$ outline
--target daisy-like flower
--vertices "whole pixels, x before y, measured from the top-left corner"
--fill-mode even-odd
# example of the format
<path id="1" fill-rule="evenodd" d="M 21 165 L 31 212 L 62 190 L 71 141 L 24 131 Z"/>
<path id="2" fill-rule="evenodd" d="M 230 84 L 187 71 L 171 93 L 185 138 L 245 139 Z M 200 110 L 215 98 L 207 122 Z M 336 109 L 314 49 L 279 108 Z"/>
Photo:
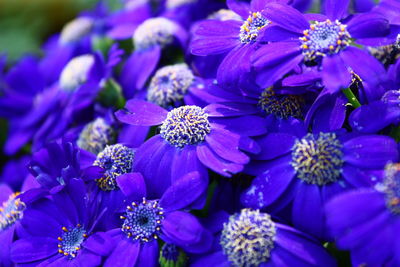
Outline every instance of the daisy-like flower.
<path id="1" fill-rule="evenodd" d="M 242 209 L 241 211 L 228 217 L 223 213 L 218 213 L 212 227 L 218 230 L 215 234 L 216 238 L 219 242 L 214 246 L 212 252 L 201 257 L 191 265 L 197 267 L 204 266 L 233 266 L 237 267 L 242 266 L 335 266 L 335 262 L 331 256 L 327 253 L 321 245 L 309 236 L 289 226 L 273 221 L 269 214 L 250 209 Z"/>
<path id="2" fill-rule="evenodd" d="M 347 11 L 349 0 L 340 1 L 328 0 L 324 2 L 326 15 L 304 15 L 290 6 L 279 3 L 270 3 L 264 8 L 263 15 L 268 17 L 275 25 L 265 30 L 262 38 L 272 43 L 263 46 L 255 52 L 252 61 L 257 73 L 257 82 L 263 87 L 269 86 L 300 63 L 307 65 L 316 66 L 321 73 L 323 83 L 332 93 L 348 87 L 351 81 L 351 70 L 362 78 L 372 79 L 376 84 L 380 81 L 385 72 L 382 66 L 379 74 L 370 70 L 370 66 L 374 66 L 378 63 L 376 59 L 360 48 L 354 46 L 361 44 L 363 40 L 368 40 L 369 45 L 378 45 L 390 31 L 388 21 L 383 17 L 375 13 L 369 13 L 359 14 L 348 18 Z"/>
<path id="3" fill-rule="evenodd" d="M 367 186 L 373 184 L 387 163 L 398 159 L 398 153 L 395 141 L 390 137 L 375 135 L 358 136 L 354 137 L 350 134 L 342 134 L 331 132 L 321 132 L 317 133 L 303 133 L 298 136 L 282 133 L 272 133 L 258 140 L 262 150 L 254 159 L 252 169 L 257 176 L 250 186 L 242 196 L 242 202 L 245 206 L 255 208 L 265 208 L 272 211 L 278 211 L 292 203 L 291 210 L 292 220 L 295 227 L 322 239 L 330 239 L 326 229 L 325 216 L 323 209 L 324 203 L 334 195 L 354 187 Z"/>
<path id="4" fill-rule="evenodd" d="M 224 176 L 230 176 L 241 171 L 249 159 L 240 149 L 251 151 L 256 150 L 255 143 L 244 134 L 243 136 L 226 129 L 224 125 L 218 123 L 218 119 L 222 119 L 230 110 L 219 110 L 206 107 L 202 108 L 193 105 L 182 106 L 168 111 L 154 104 L 139 100 L 133 99 L 128 101 L 124 109 L 117 112 L 116 117 L 122 122 L 134 125 L 160 125 L 160 133 L 151 138 L 138 148 L 134 165 L 135 170 L 142 173 L 148 186 L 150 196 L 160 196 L 169 185 L 178 177 L 187 172 L 196 171 L 207 177 L 207 167 Z"/>
<path id="5" fill-rule="evenodd" d="M 101 253 L 91 247 L 96 243 L 96 238 L 91 239 L 94 235 L 93 231 L 95 224 L 98 219 L 90 210 L 88 198 L 83 180 L 73 179 L 63 189 L 47 198 L 40 198 L 31 204 L 24 212 L 24 216 L 21 221 L 23 230 L 23 234 L 20 239 L 13 243 L 11 250 L 11 258 L 14 263 L 21 264 L 34 264 L 37 266 L 71 266 L 75 264 L 86 266 L 98 266 L 101 261 Z"/>
<path id="6" fill-rule="evenodd" d="M 212 242 L 212 236 L 210 232 L 202 226 L 196 217 L 187 212 L 180 210 L 186 207 L 198 197 L 202 191 L 199 187 L 205 187 L 208 185 L 203 183 L 198 173 L 192 172 L 181 177 L 170 187 L 165 192 L 160 199 L 150 199 L 146 198 L 146 186 L 143 178 L 140 173 L 135 173 L 135 186 L 134 188 L 128 179 L 120 187 L 127 197 L 129 203 L 120 214 L 120 222 L 118 227 L 107 232 L 113 241 L 114 247 L 110 254 L 105 262 L 104 266 L 139 266 L 143 265 L 154 266 L 158 260 L 159 238 L 171 246 L 177 246 L 188 252 L 195 253 L 201 253 L 210 249 Z M 168 249 L 163 247 L 164 256 Z M 171 255 L 171 251 L 167 254 Z"/>
<path id="7" fill-rule="evenodd" d="M 233 19 L 225 20 L 208 19 L 200 22 L 193 27 L 193 38 L 190 45 L 190 50 L 193 55 L 204 56 L 222 54 L 227 54 L 219 66 L 217 73 L 217 78 L 219 83 L 232 86 L 246 73 L 250 71 L 250 57 L 254 51 L 257 45 L 260 32 L 264 30 L 272 22 L 263 13 L 264 5 L 270 1 L 264 0 L 265 1 L 252 0 L 250 4 L 233 0 L 228 0 L 227 4 L 229 8 L 240 16 L 240 20 Z"/>
<path id="8" fill-rule="evenodd" d="M 354 190 L 341 194 L 329 201 L 326 207 L 327 221 L 329 228 L 336 239 L 338 248 L 351 251 L 352 264 L 355 266 L 365 265 L 370 266 L 396 266 L 400 264 L 400 256 L 399 251 L 400 245 L 399 241 L 396 237 L 400 226 L 400 167 L 399 163 L 387 164 L 384 179 L 371 188 L 366 188 Z"/>

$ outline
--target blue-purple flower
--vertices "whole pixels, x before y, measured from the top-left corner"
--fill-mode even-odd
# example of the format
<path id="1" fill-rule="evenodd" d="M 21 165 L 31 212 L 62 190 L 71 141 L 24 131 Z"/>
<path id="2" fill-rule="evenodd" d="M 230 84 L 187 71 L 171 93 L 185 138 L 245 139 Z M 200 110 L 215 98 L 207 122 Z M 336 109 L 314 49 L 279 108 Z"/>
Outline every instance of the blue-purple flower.
<path id="1" fill-rule="evenodd" d="M 282 133 L 272 133 L 257 140 L 262 149 L 247 169 L 257 176 L 251 185 L 242 196 L 242 202 L 245 206 L 255 208 L 265 208 L 274 212 L 281 210 L 292 203 L 291 210 L 291 218 L 295 227 L 322 239 L 330 238 L 327 232 L 323 209 L 324 203 L 335 195 L 351 188 L 372 185 L 382 172 L 382 170 L 387 163 L 398 159 L 398 153 L 395 141 L 389 137 L 376 135 L 355 136 L 331 132 L 321 132 L 317 133 L 305 133 L 299 136 Z"/>

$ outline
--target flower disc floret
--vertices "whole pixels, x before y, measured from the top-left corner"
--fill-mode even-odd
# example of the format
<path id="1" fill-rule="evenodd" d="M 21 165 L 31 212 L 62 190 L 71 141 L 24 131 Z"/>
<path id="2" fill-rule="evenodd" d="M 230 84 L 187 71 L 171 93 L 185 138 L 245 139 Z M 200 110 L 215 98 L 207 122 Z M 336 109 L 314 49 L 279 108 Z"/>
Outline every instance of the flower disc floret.
<path id="1" fill-rule="evenodd" d="M 160 128 L 160 133 L 163 138 L 169 143 L 174 146 L 181 148 L 187 145 L 194 145 L 204 141 L 205 137 L 210 133 L 211 127 L 208 118 L 208 114 L 201 108 L 197 106 L 181 106 L 183 107 L 176 108 L 172 110 L 168 113 L 167 118 L 163 122 Z"/>
<path id="2" fill-rule="evenodd" d="M 166 66 L 158 70 L 152 79 L 150 85 L 148 89 L 147 98 L 150 102 L 154 103 L 162 107 L 167 107 L 174 104 L 174 103 L 183 99 L 189 88 L 193 84 L 194 76 L 192 72 L 186 64 L 175 64 L 177 65 Z"/>
<path id="3" fill-rule="evenodd" d="M 262 263 L 268 261 L 271 255 L 271 251 L 274 247 L 274 243 L 276 234 L 276 229 L 275 224 L 271 219 L 269 215 L 265 213 L 260 213 L 259 210 L 242 209 L 241 212 L 230 216 L 229 221 L 223 225 L 223 230 L 221 235 L 220 242 L 223 252 L 227 257 L 232 266 L 258 266 Z"/>
<path id="4" fill-rule="evenodd" d="M 270 21 L 265 18 L 260 12 L 254 12 L 249 15 L 249 16 L 245 22 L 244 20 L 244 22 L 240 28 L 240 32 L 239 36 L 242 43 L 247 43 L 254 42 L 257 38 L 260 30 L 270 23 Z"/>
<path id="5" fill-rule="evenodd" d="M 58 252 L 61 254 L 70 258 L 75 258 L 78 252 L 81 248 L 82 244 L 87 237 L 86 231 L 84 227 L 82 225 L 78 224 L 76 227 L 69 229 L 66 227 L 62 227 L 62 232 L 61 236 L 58 237 L 59 244 L 58 245 Z"/>
<path id="6" fill-rule="evenodd" d="M 116 145 L 107 146 L 103 151 L 98 154 L 96 159 L 93 165 L 98 166 L 104 169 L 105 171 L 102 178 L 96 180 L 98 187 L 104 191 L 109 191 L 118 189 L 118 187 L 115 179 L 120 175 L 128 173 L 132 171 L 133 162 L 134 156 L 134 151 L 131 149 L 121 144 L 114 144 Z"/>
<path id="7" fill-rule="evenodd" d="M 78 139 L 77 144 L 80 148 L 84 149 L 97 155 L 99 153 L 108 145 L 114 142 L 114 131 L 112 127 L 102 118 L 97 118 L 97 119 L 87 124 L 81 132 Z"/>
<path id="8" fill-rule="evenodd" d="M 292 149 L 292 159 L 291 164 L 296 172 L 298 178 L 309 184 L 315 184 L 321 186 L 325 185 L 329 183 L 336 182 L 341 175 L 343 163 L 343 158 L 342 145 L 334 133 L 320 133 L 316 135 L 310 133 L 301 139 L 297 139 Z"/>
<path id="9" fill-rule="evenodd" d="M 398 163 L 396 164 L 388 164 L 385 171 L 384 188 L 383 192 L 385 193 L 386 201 L 386 205 L 391 212 L 395 214 L 400 214 L 400 164 Z"/>
<path id="10" fill-rule="evenodd" d="M 144 198 L 142 202 L 133 202 L 129 207 L 128 205 L 124 215 L 119 218 L 124 220 L 121 230 L 125 233 L 127 237 L 134 240 L 138 240 L 142 242 L 148 242 L 158 238 L 160 234 L 161 230 L 161 224 L 164 218 L 163 213 L 163 209 L 159 205 L 158 200 L 147 200 Z"/>
<path id="11" fill-rule="evenodd" d="M 60 76 L 60 87 L 67 91 L 75 91 L 78 87 L 86 82 L 88 78 L 89 71 L 93 65 L 95 60 L 93 55 L 87 54 L 85 55 L 79 56 L 72 59 L 68 63 L 64 68 Z"/>
<path id="12" fill-rule="evenodd" d="M 276 94 L 272 87 L 269 87 L 264 90 L 259 98 L 259 103 L 260 108 L 268 114 L 272 114 L 281 119 L 286 119 L 290 117 L 299 118 L 303 118 L 302 105 L 304 104 L 304 100 L 301 96 L 293 95 L 282 95 Z"/>
<path id="13" fill-rule="evenodd" d="M 153 18 L 148 19 L 141 24 L 136 30 L 133 37 L 135 48 L 139 50 L 143 50 L 156 45 L 165 46 L 173 42 L 173 34 L 175 30 L 176 25 L 171 21 L 165 18 L 161 17 Z"/>
<path id="14" fill-rule="evenodd" d="M 10 195 L 7 201 L 3 202 L 1 207 L 0 208 L 0 231 L 6 229 L 11 226 L 17 221 L 22 218 L 23 214 L 23 210 L 24 211 L 26 207 L 25 203 L 21 201 L 18 196 L 21 193 L 17 192 L 15 193 Z"/>
<path id="15" fill-rule="evenodd" d="M 303 31 L 304 36 L 300 38 L 301 44 L 301 48 L 306 61 L 312 61 L 319 57 L 329 55 L 336 54 L 347 47 L 351 41 L 351 37 L 347 29 L 347 25 L 343 24 L 337 20 L 334 22 L 327 20 L 323 22 L 316 22 L 310 25 L 310 29 Z"/>

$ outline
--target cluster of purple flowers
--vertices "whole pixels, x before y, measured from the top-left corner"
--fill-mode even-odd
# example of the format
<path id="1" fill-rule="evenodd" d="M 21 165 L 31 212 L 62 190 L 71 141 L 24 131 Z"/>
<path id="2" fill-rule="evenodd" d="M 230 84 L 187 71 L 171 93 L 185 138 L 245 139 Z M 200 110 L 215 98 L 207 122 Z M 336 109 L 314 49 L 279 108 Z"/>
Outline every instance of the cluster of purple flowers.
<path id="1" fill-rule="evenodd" d="M 101 1 L 93 11 L 83 13 L 45 43 L 42 57 L 26 56 L 13 66 L 7 66 L 5 57 L 0 58 L 0 115 L 8 125 L 3 149 L 5 161 L 0 174 L 0 266 L 153 266 L 172 267 L 195 266 L 400 266 L 400 160 L 399 156 L 400 122 L 400 2 L 396 0 L 320 0 L 316 5 L 310 0 L 156 0 L 124 0 L 119 10 L 111 10 Z"/>

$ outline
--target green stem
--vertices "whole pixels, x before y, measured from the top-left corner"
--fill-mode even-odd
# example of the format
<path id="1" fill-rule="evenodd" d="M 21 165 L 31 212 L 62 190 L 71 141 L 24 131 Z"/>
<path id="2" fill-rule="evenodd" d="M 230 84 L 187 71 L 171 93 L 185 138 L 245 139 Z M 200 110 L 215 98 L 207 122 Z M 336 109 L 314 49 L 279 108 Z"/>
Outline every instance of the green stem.
<path id="1" fill-rule="evenodd" d="M 351 90 L 350 88 L 344 88 L 346 89 L 342 89 L 342 91 L 347 98 L 350 104 L 355 108 L 357 108 L 361 106 L 360 102 L 358 100 Z"/>

